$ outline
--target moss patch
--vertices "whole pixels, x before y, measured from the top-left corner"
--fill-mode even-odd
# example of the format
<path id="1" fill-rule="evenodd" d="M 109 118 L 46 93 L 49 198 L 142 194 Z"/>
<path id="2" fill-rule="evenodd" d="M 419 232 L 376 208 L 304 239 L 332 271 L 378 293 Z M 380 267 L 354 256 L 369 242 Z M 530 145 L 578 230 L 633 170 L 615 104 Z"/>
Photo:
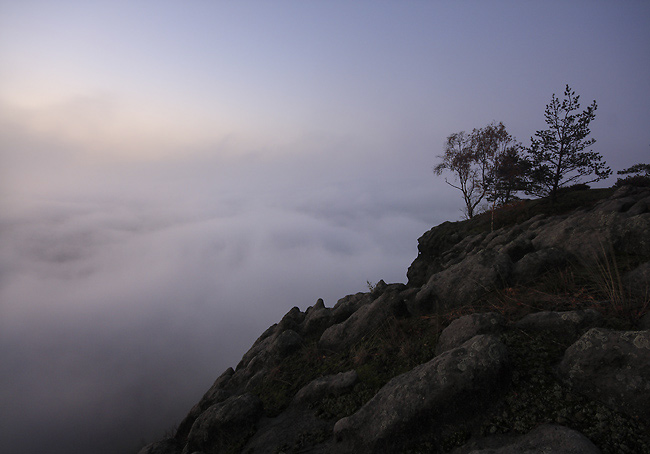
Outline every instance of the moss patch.
<path id="1" fill-rule="evenodd" d="M 489 435 L 497 433 L 513 433 L 524 434 L 542 424 L 560 424 L 581 432 L 595 443 L 603 453 L 639 453 L 650 452 L 650 434 L 647 427 L 640 421 L 609 409 L 600 402 L 588 399 L 574 393 L 557 379 L 554 373 L 554 367 L 561 359 L 568 345 L 555 341 L 556 337 L 547 332 L 533 333 L 513 329 L 503 335 L 503 341 L 507 345 L 513 365 L 513 378 L 511 388 L 500 404 L 493 409 L 481 427 L 482 435 Z"/>

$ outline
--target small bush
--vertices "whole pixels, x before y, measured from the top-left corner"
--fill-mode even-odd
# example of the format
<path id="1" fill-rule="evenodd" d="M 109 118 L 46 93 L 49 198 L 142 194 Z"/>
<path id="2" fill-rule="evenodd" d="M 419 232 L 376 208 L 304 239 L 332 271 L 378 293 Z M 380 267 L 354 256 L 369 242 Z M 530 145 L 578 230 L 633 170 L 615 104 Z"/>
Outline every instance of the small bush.
<path id="1" fill-rule="evenodd" d="M 650 177 L 643 175 L 635 175 L 617 179 L 613 187 L 618 188 L 623 186 L 646 187 L 650 187 Z"/>
<path id="2" fill-rule="evenodd" d="M 558 188 L 556 195 L 560 195 L 578 191 L 589 190 L 590 186 L 586 184 L 582 183 L 578 183 L 580 184 L 574 184 L 569 186 Z"/>

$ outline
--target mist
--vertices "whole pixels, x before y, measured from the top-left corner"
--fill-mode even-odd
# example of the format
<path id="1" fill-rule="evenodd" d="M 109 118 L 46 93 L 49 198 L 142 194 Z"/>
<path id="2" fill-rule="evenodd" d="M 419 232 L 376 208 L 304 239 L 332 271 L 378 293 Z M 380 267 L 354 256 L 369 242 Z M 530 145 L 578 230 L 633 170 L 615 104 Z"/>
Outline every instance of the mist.
<path id="1" fill-rule="evenodd" d="M 173 428 L 226 368 L 235 366 L 257 337 L 296 305 L 303 311 L 322 297 L 329 308 L 345 295 L 368 290 L 367 282 L 406 282 L 406 270 L 417 255 L 417 238 L 436 224 L 463 218 L 461 193 L 431 173 L 449 134 L 501 121 L 524 146 L 544 124 L 544 106 L 568 84 L 579 94 L 584 108 L 595 98 L 599 107 L 592 126 L 595 148 L 615 171 L 648 160 L 650 111 L 649 6 L 644 2 L 453 2 L 204 2 L 56 1 L 32 0 L 0 4 L 0 267 L 0 438 L 6 451 L 25 453 L 133 453 Z M 610 186 L 617 176 L 594 186 Z"/>

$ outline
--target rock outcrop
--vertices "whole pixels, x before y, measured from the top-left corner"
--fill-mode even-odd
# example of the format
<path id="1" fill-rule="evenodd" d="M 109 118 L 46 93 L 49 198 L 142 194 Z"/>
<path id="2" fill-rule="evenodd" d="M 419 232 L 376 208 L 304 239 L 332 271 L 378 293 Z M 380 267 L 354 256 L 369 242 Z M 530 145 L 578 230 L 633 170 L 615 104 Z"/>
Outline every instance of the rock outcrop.
<path id="1" fill-rule="evenodd" d="M 483 404 L 489 401 L 488 396 L 495 393 L 507 383 L 509 364 L 506 348 L 495 336 L 477 335 L 456 348 L 448 351 L 406 373 L 392 379 L 366 404 L 354 414 L 338 421 L 334 428 L 334 436 L 338 443 L 337 452 L 390 452 L 404 444 L 404 438 L 428 429 L 431 424 L 448 423 L 453 420 L 469 416 L 476 408 L 478 403 Z"/>
<path id="2" fill-rule="evenodd" d="M 490 233 L 479 233 L 462 236 L 463 228 L 449 223 L 444 223 L 424 234 L 418 241 L 419 255 L 408 270 L 409 287 L 421 287 L 417 297 L 418 305 L 428 310 L 436 306 L 453 307 L 469 304 L 479 299 L 488 291 L 500 286 L 530 282 L 546 271 L 558 268 L 571 261 L 586 263 L 595 262 L 605 252 L 614 251 L 640 257 L 650 257 L 650 213 L 647 208 L 650 203 L 650 192 L 645 188 L 624 187 L 589 209 L 583 207 L 572 212 L 555 216 L 537 215 L 515 226 L 502 227 Z"/>
<path id="3" fill-rule="evenodd" d="M 543 425 L 524 435 L 503 440 L 497 438 L 470 443 L 465 447 L 455 450 L 452 454 L 539 454 L 543 453 L 564 454 L 598 454 L 602 452 L 587 438 L 578 432 L 562 426 L 548 425 Z"/>
<path id="4" fill-rule="evenodd" d="M 461 317 L 455 320 L 441 333 L 436 346 L 436 354 L 438 355 L 446 351 L 457 347 L 473 337 L 480 334 L 492 334 L 501 332 L 504 328 L 506 324 L 505 318 L 499 314 L 492 312 L 487 313 L 477 313 Z"/>
<path id="5" fill-rule="evenodd" d="M 440 224 L 418 239 L 419 254 L 407 272 L 408 284 L 379 283 L 369 292 L 345 296 L 330 309 L 320 300 L 303 312 L 297 306 L 261 335 L 235 368 L 226 370 L 180 423 L 174 437 L 145 446 L 139 454 L 300 453 L 452 452 L 456 454 L 561 453 L 650 453 L 650 315 L 646 314 L 650 283 L 650 189 L 624 187 L 593 203 L 581 203 L 578 208 L 559 213 L 535 210 L 539 200 L 495 213 L 496 231 L 479 220 Z M 580 291 L 550 295 L 536 287 L 546 278 L 554 286 L 558 280 L 571 280 Z M 528 291 L 536 295 L 522 302 L 520 295 Z M 603 285 L 602 292 L 594 282 L 593 277 Z"/>
<path id="6" fill-rule="evenodd" d="M 559 366 L 560 374 L 569 385 L 584 394 L 603 401 L 613 408 L 625 413 L 650 421 L 650 330 L 638 331 L 617 331 L 598 328 L 592 328 L 567 349 Z"/>
<path id="7" fill-rule="evenodd" d="M 353 344 L 358 341 L 372 330 L 380 326 L 387 318 L 406 313 L 406 306 L 404 300 L 396 289 L 395 291 L 387 291 L 370 303 L 360 307 L 343 322 L 332 325 L 324 331 L 319 341 L 319 347 L 326 350 L 338 351 Z"/>

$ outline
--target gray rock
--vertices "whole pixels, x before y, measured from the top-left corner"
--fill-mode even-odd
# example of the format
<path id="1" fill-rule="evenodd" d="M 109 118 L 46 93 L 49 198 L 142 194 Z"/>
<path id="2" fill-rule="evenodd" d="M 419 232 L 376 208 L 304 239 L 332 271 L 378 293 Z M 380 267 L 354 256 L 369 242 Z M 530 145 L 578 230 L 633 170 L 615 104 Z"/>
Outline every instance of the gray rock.
<path id="1" fill-rule="evenodd" d="M 611 238 L 610 242 L 612 249 L 620 253 L 646 257 L 650 256 L 650 235 L 647 233 L 650 232 L 650 212 L 638 215 L 629 217 L 613 224 L 611 228 Z"/>
<path id="2" fill-rule="evenodd" d="M 302 345 L 302 337 L 296 332 L 290 329 L 287 329 L 278 335 L 274 340 L 269 349 L 269 353 L 279 358 L 284 357 L 294 351 Z"/>
<path id="3" fill-rule="evenodd" d="M 246 394 L 239 396 L 234 396 L 221 403 L 213 405 L 201 414 L 194 423 L 187 438 L 187 443 L 183 451 L 184 454 L 191 453 L 195 451 L 217 452 L 229 448 L 232 441 L 241 439 L 253 434 L 255 426 L 262 413 L 262 403 L 258 397 L 252 394 Z"/>
<path id="4" fill-rule="evenodd" d="M 512 241 L 512 230 L 508 229 L 501 228 L 488 234 L 483 241 L 483 245 L 484 245 L 486 249 L 495 249 L 500 246 L 504 245 Z"/>
<path id="5" fill-rule="evenodd" d="M 629 209 L 628 213 L 630 216 L 634 216 L 646 213 L 650 210 L 650 197 L 645 197 L 647 198 L 639 200 Z"/>
<path id="6" fill-rule="evenodd" d="M 350 371 L 318 378 L 314 380 L 307 385 L 300 389 L 293 399 L 293 405 L 311 403 L 330 395 L 341 395 L 351 390 L 358 380 L 358 376 L 356 371 L 352 370 Z"/>
<path id="7" fill-rule="evenodd" d="M 551 311 L 543 311 L 529 314 L 514 324 L 516 328 L 532 331 L 549 331 L 563 338 L 573 338 L 575 341 L 575 336 L 579 335 L 590 328 L 596 327 L 603 322 L 603 316 L 598 312 L 592 309 L 559 312 Z"/>
<path id="8" fill-rule="evenodd" d="M 458 234 L 458 229 L 459 223 L 455 222 L 444 222 L 423 234 L 418 240 L 418 256 L 408 268 L 407 275 L 409 286 L 420 286 L 424 285 L 433 273 L 440 271 L 440 265 L 438 262 L 442 255 L 463 240 L 463 236 Z"/>
<path id="9" fill-rule="evenodd" d="M 182 450 L 182 446 L 178 442 L 173 439 L 169 439 L 156 442 L 152 443 L 142 448 L 137 454 L 181 454 Z"/>
<path id="10" fill-rule="evenodd" d="M 237 372 L 247 367 L 251 361 L 263 351 L 268 350 L 278 333 L 276 332 L 278 325 L 276 324 L 268 328 L 253 344 L 253 345 L 242 357 L 236 368 Z"/>
<path id="11" fill-rule="evenodd" d="M 402 299 L 403 299 L 408 313 L 413 316 L 419 316 L 431 313 L 430 310 L 423 311 L 417 305 L 415 301 L 417 295 L 420 290 L 419 288 L 409 288 L 399 293 Z"/>
<path id="12" fill-rule="evenodd" d="M 370 304 L 362 306 L 342 323 L 336 324 L 325 330 L 318 343 L 319 348 L 334 351 L 338 351 L 345 347 L 348 347 L 361 339 L 371 331 L 379 327 L 389 317 L 406 313 L 406 307 L 404 301 L 397 292 L 386 292 Z"/>
<path id="13" fill-rule="evenodd" d="M 301 333 L 306 336 L 321 335 L 323 331 L 334 323 L 334 319 L 332 309 L 325 307 L 322 299 L 319 299 L 316 305 L 311 308 L 306 312 L 306 316 L 301 327 Z"/>
<path id="14" fill-rule="evenodd" d="M 374 297 L 378 297 L 379 296 L 386 291 L 389 286 L 387 285 L 383 279 L 381 279 L 374 285 L 371 291 L 371 293 Z"/>
<path id="15" fill-rule="evenodd" d="M 544 453 L 563 454 L 600 454 L 600 450 L 587 438 L 578 432 L 563 426 L 551 425 L 541 425 L 527 434 L 512 438 L 505 438 L 484 439 L 467 445 L 453 451 L 453 454 L 540 454 Z"/>
<path id="16" fill-rule="evenodd" d="M 474 250 L 479 247 L 484 241 L 487 235 L 486 233 L 478 233 L 478 234 L 462 239 L 458 246 L 462 247 L 464 252 L 468 254 L 477 252 Z"/>
<path id="17" fill-rule="evenodd" d="M 302 337 L 295 331 L 289 329 L 266 338 L 247 353 L 244 358 L 239 364 L 237 370 L 228 383 L 229 388 L 243 390 L 250 390 L 259 384 L 269 369 L 288 355 L 300 348 L 303 343 Z M 256 355 L 250 358 L 252 353 Z"/>
<path id="18" fill-rule="evenodd" d="M 555 248 L 562 249 L 564 252 L 588 262 L 593 261 L 601 252 L 601 245 L 611 243 L 610 227 L 621 216 L 614 212 L 600 213 L 589 212 L 591 213 L 578 213 L 564 218 L 558 217 L 550 220 L 541 228 L 532 242 L 536 250 Z"/>
<path id="19" fill-rule="evenodd" d="M 336 452 L 331 449 L 332 429 L 333 423 L 316 417 L 309 409 L 293 407 L 274 418 L 261 420 L 257 431 L 240 452 L 244 454 L 268 454 L 307 452 L 314 454 Z"/>
<path id="20" fill-rule="evenodd" d="M 647 262 L 640 265 L 635 269 L 624 275 L 623 282 L 625 289 L 629 292 L 629 296 L 641 303 L 648 301 L 650 301 L 650 262 Z"/>
<path id="21" fill-rule="evenodd" d="M 255 358 L 265 358 L 271 350 L 278 352 L 282 349 L 280 345 L 274 345 L 279 337 L 286 331 L 289 330 L 296 332 L 301 330 L 301 325 L 305 318 L 305 314 L 296 307 L 293 307 L 282 319 L 279 323 L 271 326 L 256 340 L 251 348 L 245 353 L 237 366 L 237 370 L 248 367 L 250 362 Z M 283 343 L 288 335 L 284 335 L 285 339 L 281 339 L 280 343 Z"/>
<path id="22" fill-rule="evenodd" d="M 642 331 L 643 330 L 650 330 L 650 312 L 647 312 L 640 320 L 639 325 Z"/>
<path id="23" fill-rule="evenodd" d="M 567 349 L 558 369 L 559 373 L 563 380 L 578 392 L 592 398 L 600 400 L 612 408 L 630 415 L 650 420 L 650 331 L 616 331 L 597 328 L 593 328 Z"/>
<path id="24" fill-rule="evenodd" d="M 198 403 L 194 405 L 186 417 L 180 423 L 176 432 L 175 438 L 181 440 L 185 439 L 189 433 L 194 422 L 200 415 L 204 411 L 210 406 L 224 401 L 228 398 L 232 396 L 231 392 L 224 389 L 234 374 L 234 370 L 228 367 L 215 381 L 212 386 L 204 395 Z"/>
<path id="25" fill-rule="evenodd" d="M 446 309 L 472 303 L 488 292 L 500 286 L 507 281 L 512 267 L 512 262 L 507 253 L 498 253 L 492 250 L 485 250 L 476 254 L 468 256 L 461 262 L 433 275 L 416 296 L 415 300 L 417 307 L 426 308 L 428 303 L 432 310 L 436 298 L 440 307 Z"/>
<path id="26" fill-rule="evenodd" d="M 316 303 L 312 306 L 308 307 L 306 311 L 305 312 L 305 316 L 308 316 L 311 311 L 314 310 L 324 309 L 325 307 L 324 300 L 321 298 L 319 298 Z"/>
<path id="27" fill-rule="evenodd" d="M 609 198 L 604 201 L 599 203 L 596 208 L 599 211 L 610 212 L 624 212 L 629 210 L 636 202 L 636 198 L 627 196 L 629 197 L 613 198 Z"/>
<path id="28" fill-rule="evenodd" d="M 369 304 L 376 299 L 370 292 L 363 293 L 359 293 L 345 296 L 339 300 L 332 310 L 332 315 L 334 323 L 342 323 L 362 306 Z"/>
<path id="29" fill-rule="evenodd" d="M 436 346 L 436 355 L 460 346 L 466 341 L 479 334 L 495 334 L 501 332 L 506 325 L 506 321 L 502 315 L 492 312 L 487 313 L 477 313 L 463 316 L 455 320 L 446 328 L 441 333 Z"/>
<path id="30" fill-rule="evenodd" d="M 534 249 L 531 240 L 527 237 L 527 233 L 517 238 L 511 242 L 506 244 L 502 247 L 501 251 L 507 254 L 514 263 L 518 261 L 527 254 L 534 251 Z"/>
<path id="31" fill-rule="evenodd" d="M 338 421 L 334 428 L 335 439 L 338 444 L 337 452 L 389 452 L 407 439 L 411 431 L 417 431 L 436 423 L 447 424 L 456 419 L 470 416 L 476 409 L 490 400 L 500 389 L 508 384 L 509 362 L 506 347 L 493 335 L 478 335 L 457 348 L 446 352 L 404 374 L 398 376 L 389 381 L 373 398 L 354 414 Z"/>
<path id="32" fill-rule="evenodd" d="M 250 392 L 254 392 L 255 389 L 260 386 L 263 385 L 264 381 L 267 377 L 268 373 L 268 369 L 266 367 L 262 367 L 262 368 L 251 376 L 243 387 L 245 391 Z"/>
<path id="33" fill-rule="evenodd" d="M 278 329 L 277 327 L 276 332 L 282 332 L 286 330 L 298 331 L 300 330 L 300 326 L 303 322 L 305 318 L 305 314 L 297 307 L 293 307 L 282 319 L 278 324 Z"/>
<path id="34" fill-rule="evenodd" d="M 234 388 L 245 385 L 251 378 L 263 369 L 267 368 L 274 362 L 276 362 L 297 349 L 301 346 L 303 341 L 301 336 L 296 332 L 290 329 L 279 331 L 282 325 L 278 323 L 275 327 L 272 334 L 255 343 L 253 347 L 245 354 L 238 365 L 235 373 L 231 379 L 229 384 Z"/>
<path id="35" fill-rule="evenodd" d="M 518 261 L 513 266 L 510 281 L 515 284 L 525 284 L 533 281 L 545 272 L 565 266 L 570 258 L 569 254 L 561 249 L 554 247 L 544 249 L 527 253 Z"/>
<path id="36" fill-rule="evenodd" d="M 633 199 L 628 199 L 629 194 L 625 196 L 616 194 L 612 197 L 601 202 L 590 212 L 577 211 L 567 217 L 556 217 L 548 220 L 538 232 L 537 236 L 532 241 L 533 245 L 537 250 L 554 247 L 560 248 L 572 256 L 577 257 L 587 263 L 592 262 L 602 255 L 603 249 L 611 247 L 619 253 L 646 256 L 650 255 L 650 238 L 647 233 L 650 229 L 650 213 L 637 213 L 641 210 L 626 211 L 626 207 L 632 203 L 648 196 L 648 189 L 636 191 Z"/>

